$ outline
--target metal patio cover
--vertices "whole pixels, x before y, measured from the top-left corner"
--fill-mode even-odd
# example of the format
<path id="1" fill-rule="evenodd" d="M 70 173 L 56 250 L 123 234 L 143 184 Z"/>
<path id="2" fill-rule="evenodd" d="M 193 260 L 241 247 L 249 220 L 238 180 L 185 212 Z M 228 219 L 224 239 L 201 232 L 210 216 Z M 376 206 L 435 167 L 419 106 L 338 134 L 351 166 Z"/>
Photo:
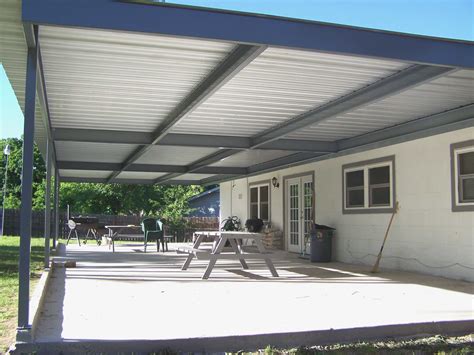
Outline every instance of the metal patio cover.
<path id="1" fill-rule="evenodd" d="M 209 184 L 404 141 L 462 128 L 474 126 L 474 42 L 449 40 L 275 17 L 138 1 L 88 0 L 23 0 L 22 10 L 18 1 L 6 0 L 7 11 L 0 19 L 3 28 L 1 58 L 21 105 L 23 105 L 27 46 L 39 46 L 35 140 L 44 154 L 49 143 L 61 181 L 137 183 Z"/>

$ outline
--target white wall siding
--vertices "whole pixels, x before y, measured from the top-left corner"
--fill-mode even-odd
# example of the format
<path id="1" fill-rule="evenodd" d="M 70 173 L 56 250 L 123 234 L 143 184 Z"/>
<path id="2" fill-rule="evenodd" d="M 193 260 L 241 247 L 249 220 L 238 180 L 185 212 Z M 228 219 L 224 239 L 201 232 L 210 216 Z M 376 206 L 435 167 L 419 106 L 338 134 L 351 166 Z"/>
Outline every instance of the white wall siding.
<path id="1" fill-rule="evenodd" d="M 379 250 L 391 214 L 342 214 L 342 165 L 355 162 L 395 155 L 395 179 L 397 200 L 400 202 L 401 208 L 394 221 L 384 252 L 381 267 L 408 270 L 447 277 L 474 281 L 474 270 L 462 267 L 458 263 L 474 269 L 474 212 L 451 212 L 450 144 L 463 141 L 474 139 L 474 127 L 355 154 L 349 155 L 248 178 L 248 182 L 264 180 L 276 176 L 280 182 L 280 188 L 271 188 L 271 208 L 272 224 L 283 229 L 283 177 L 303 172 L 315 172 L 316 222 L 333 226 L 338 230 L 334 242 L 334 260 L 372 265 Z M 234 215 L 238 215 L 244 222 L 247 217 L 247 179 L 234 180 L 232 207 Z M 231 182 L 222 184 L 221 202 L 223 206 L 229 203 Z M 244 194 L 241 200 L 234 198 L 239 192 Z"/>

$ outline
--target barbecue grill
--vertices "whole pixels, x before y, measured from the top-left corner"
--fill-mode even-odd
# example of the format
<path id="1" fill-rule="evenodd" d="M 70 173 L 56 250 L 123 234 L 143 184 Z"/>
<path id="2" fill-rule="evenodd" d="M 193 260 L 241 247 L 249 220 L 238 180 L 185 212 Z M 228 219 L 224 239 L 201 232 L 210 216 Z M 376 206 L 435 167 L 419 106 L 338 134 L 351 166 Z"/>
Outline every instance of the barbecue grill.
<path id="1" fill-rule="evenodd" d="M 94 217 L 85 217 L 79 216 L 81 217 L 71 217 L 68 222 L 68 226 L 70 230 L 68 237 L 68 243 L 70 238 L 70 237 L 73 232 L 75 233 L 77 239 L 79 240 L 78 233 L 79 232 L 85 233 L 85 237 L 83 243 L 86 244 L 88 239 L 93 239 L 96 241 L 97 245 L 101 245 L 101 238 L 99 233 L 99 229 L 105 229 L 105 226 L 102 224 L 100 224 L 98 218 Z"/>

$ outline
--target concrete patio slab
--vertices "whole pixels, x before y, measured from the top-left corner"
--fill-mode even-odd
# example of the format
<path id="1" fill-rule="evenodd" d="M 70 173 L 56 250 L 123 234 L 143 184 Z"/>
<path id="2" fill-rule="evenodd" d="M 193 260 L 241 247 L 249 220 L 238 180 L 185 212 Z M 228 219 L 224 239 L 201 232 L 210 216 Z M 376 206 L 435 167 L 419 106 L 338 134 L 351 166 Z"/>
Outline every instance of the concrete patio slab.
<path id="1" fill-rule="evenodd" d="M 459 333 L 474 329 L 474 285 L 470 283 L 411 273 L 385 270 L 378 274 L 370 274 L 367 267 L 338 263 L 315 264 L 283 252 L 274 253 L 274 262 L 280 276 L 274 279 L 262 261 L 249 261 L 250 270 L 242 270 L 238 261 L 218 261 L 209 281 L 200 279 L 208 262 L 194 260 L 187 271 L 179 270 L 186 257 L 171 250 L 166 253 L 149 252 L 144 255 L 140 244 L 117 244 L 114 254 L 106 246 L 86 245 L 68 245 L 66 259 L 77 261 L 77 268 L 57 269 L 53 273 L 36 336 L 36 344 L 44 349 L 75 349 L 79 346 L 104 351 L 116 348 L 138 351 L 168 346 L 181 351 L 219 351 L 263 347 L 269 344 L 291 346 L 338 341 L 448 331 Z"/>

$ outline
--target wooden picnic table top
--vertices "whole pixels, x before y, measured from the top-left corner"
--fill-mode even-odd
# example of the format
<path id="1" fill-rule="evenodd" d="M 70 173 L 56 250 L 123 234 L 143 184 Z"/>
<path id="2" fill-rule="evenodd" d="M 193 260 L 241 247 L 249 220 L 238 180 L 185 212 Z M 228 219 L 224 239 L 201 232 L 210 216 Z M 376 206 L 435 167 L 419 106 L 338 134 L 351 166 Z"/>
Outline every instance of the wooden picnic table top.
<path id="1" fill-rule="evenodd" d="M 196 235 L 217 236 L 223 238 L 229 238 L 250 239 L 258 239 L 262 237 L 262 234 L 253 232 L 239 231 L 196 231 L 195 233 Z"/>
<path id="2" fill-rule="evenodd" d="M 141 228 L 141 226 L 139 225 L 107 225 L 104 227 L 110 229 L 119 228 Z"/>

